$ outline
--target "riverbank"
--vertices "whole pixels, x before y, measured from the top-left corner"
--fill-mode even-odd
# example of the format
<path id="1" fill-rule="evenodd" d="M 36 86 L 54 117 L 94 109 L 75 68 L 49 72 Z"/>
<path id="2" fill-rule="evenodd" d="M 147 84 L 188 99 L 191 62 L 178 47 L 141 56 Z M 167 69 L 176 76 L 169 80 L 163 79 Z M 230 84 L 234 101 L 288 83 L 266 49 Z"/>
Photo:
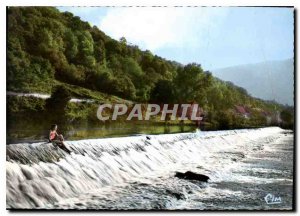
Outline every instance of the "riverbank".
<path id="1" fill-rule="evenodd" d="M 149 121 L 126 121 L 126 119 L 121 117 L 116 121 L 109 120 L 104 122 L 100 120 L 96 117 L 99 104 L 106 103 L 124 103 L 130 106 L 133 102 L 120 99 L 116 100 L 113 97 L 101 100 L 89 98 L 76 97 L 75 93 L 62 111 L 57 107 L 54 109 L 46 109 L 46 101 L 51 95 L 42 93 L 27 93 L 7 92 L 7 143 L 15 143 L 22 140 L 27 141 L 42 140 L 46 138 L 48 134 L 49 127 L 54 123 L 58 124 L 60 133 L 64 134 L 67 138 L 72 140 L 86 138 L 95 138 L 119 136 L 123 136 L 142 133 L 151 134 L 171 133 L 190 132 L 195 130 L 196 126 L 194 122 L 189 120 L 181 121 L 177 120 L 167 121 L 160 120 L 159 116 L 151 117 Z M 205 131 L 225 129 L 231 129 L 254 128 L 268 126 L 267 122 L 254 117 L 248 118 L 233 114 L 231 110 L 226 114 L 221 112 L 217 115 L 205 111 L 204 119 L 201 123 L 201 130 Z M 55 110 L 61 111 L 59 114 Z M 108 116 L 112 113 L 106 113 Z"/>

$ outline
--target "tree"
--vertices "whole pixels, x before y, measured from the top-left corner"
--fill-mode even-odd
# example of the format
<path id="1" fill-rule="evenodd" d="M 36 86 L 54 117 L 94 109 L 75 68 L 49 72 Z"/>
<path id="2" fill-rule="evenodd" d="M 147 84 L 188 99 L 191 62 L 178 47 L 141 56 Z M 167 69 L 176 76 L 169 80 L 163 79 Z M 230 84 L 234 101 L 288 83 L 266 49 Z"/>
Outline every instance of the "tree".
<path id="1" fill-rule="evenodd" d="M 288 108 L 283 109 L 280 114 L 280 116 L 284 123 L 289 124 L 293 124 L 294 114 L 293 115 L 294 111 L 293 108 L 290 107 L 286 107 Z"/>
<path id="2" fill-rule="evenodd" d="M 9 90 L 27 90 L 31 87 L 35 87 L 44 84 L 48 83 L 50 80 L 54 78 L 54 69 L 49 61 L 39 56 L 29 56 L 22 48 L 20 43 L 18 39 L 11 37 L 8 41 L 9 47 L 7 57 L 7 86 Z"/>
<path id="3" fill-rule="evenodd" d="M 226 111 L 218 111 L 216 115 L 217 121 L 219 125 L 219 129 L 224 130 L 230 129 L 233 123 L 233 116 L 230 112 Z"/>
<path id="4" fill-rule="evenodd" d="M 91 89 L 108 93 L 112 94 L 114 92 L 111 85 L 113 81 L 113 78 L 111 70 L 105 67 L 98 65 L 97 65 L 95 69 L 89 70 L 87 71 L 86 75 L 85 86 Z"/>
<path id="5" fill-rule="evenodd" d="M 140 81 L 142 81 L 141 78 L 143 75 L 144 74 L 142 70 L 135 60 L 129 57 L 127 58 L 123 58 L 122 61 L 122 72 L 126 74 L 133 82 L 136 87 L 141 87 L 145 84 Z"/>
<path id="6" fill-rule="evenodd" d="M 108 41 L 105 44 L 105 48 L 107 51 L 108 56 L 111 55 L 120 55 L 122 52 L 122 48 L 120 44 L 119 42 L 118 44 L 118 41 L 112 39 Z"/>
<path id="7" fill-rule="evenodd" d="M 84 31 L 78 35 L 79 41 L 79 51 L 77 57 L 77 62 L 78 62 L 84 66 L 86 67 L 90 67 L 95 66 L 96 60 L 95 62 L 94 53 L 94 43 L 93 39 L 91 35 L 88 31 Z"/>
<path id="8" fill-rule="evenodd" d="M 67 83 L 75 85 L 84 85 L 86 74 L 85 69 L 83 66 L 79 65 L 80 66 L 76 66 L 73 64 L 65 64 L 62 70 L 59 75 L 58 79 Z"/>
<path id="9" fill-rule="evenodd" d="M 124 76 L 120 77 L 112 78 L 111 83 L 112 94 L 114 94 L 124 98 L 134 100 L 136 97 L 136 89 L 130 78 L 128 78 L 127 76 Z"/>
<path id="10" fill-rule="evenodd" d="M 176 88 L 176 95 L 179 102 L 188 102 L 193 101 L 199 99 L 201 95 L 201 91 L 205 90 L 206 85 L 207 84 L 203 85 L 203 80 L 205 76 L 202 69 L 200 65 L 193 63 L 194 64 L 189 64 L 183 67 L 179 67 L 177 71 L 177 76 L 176 76 L 174 81 Z"/>
<path id="11" fill-rule="evenodd" d="M 70 29 L 67 29 L 65 33 L 64 42 L 65 40 L 65 54 L 69 62 L 74 62 L 75 59 L 78 53 L 78 38 L 73 33 Z"/>
<path id="12" fill-rule="evenodd" d="M 152 89 L 150 100 L 157 103 L 173 103 L 175 100 L 174 86 L 172 82 L 167 80 L 159 80 L 156 84 L 153 90 Z"/>
<path id="13" fill-rule="evenodd" d="M 150 67 L 146 69 L 144 77 L 145 82 L 148 83 L 149 86 L 154 87 L 158 80 L 163 79 L 163 76 L 159 75 L 161 74 L 156 73 L 156 71 L 151 67 Z"/>
<path id="14" fill-rule="evenodd" d="M 142 56 L 141 63 L 140 63 L 142 68 L 144 71 L 148 68 L 153 66 L 152 63 L 154 57 L 153 57 L 152 53 L 149 50 L 145 50 L 147 51 L 143 52 Z"/>
<path id="15" fill-rule="evenodd" d="M 97 41 L 95 41 L 94 46 L 94 55 L 96 62 L 102 64 L 106 64 L 106 54 L 104 42 L 101 40 Z"/>
<path id="16" fill-rule="evenodd" d="M 70 101 L 71 97 L 70 91 L 66 88 L 63 86 L 57 86 L 52 93 L 50 98 L 46 100 L 46 108 L 48 112 L 52 115 L 52 114 L 58 116 L 58 117 L 61 116 L 61 117 L 65 115 L 65 110 L 69 101 Z"/>

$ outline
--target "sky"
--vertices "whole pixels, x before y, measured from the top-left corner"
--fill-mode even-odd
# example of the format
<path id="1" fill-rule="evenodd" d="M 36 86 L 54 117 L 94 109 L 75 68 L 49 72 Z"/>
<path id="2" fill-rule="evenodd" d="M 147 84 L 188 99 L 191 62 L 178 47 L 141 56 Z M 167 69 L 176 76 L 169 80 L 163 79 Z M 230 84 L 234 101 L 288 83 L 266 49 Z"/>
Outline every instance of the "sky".
<path id="1" fill-rule="evenodd" d="M 202 65 L 205 70 L 210 70 L 238 65 L 293 58 L 294 54 L 294 29 L 293 8 L 259 7 L 59 7 L 59 11 L 68 11 L 97 27 L 111 37 L 118 40 L 122 37 L 126 38 L 127 42 L 138 46 L 143 50 L 149 50 L 153 53 L 167 59 L 176 61 L 185 64 L 194 62 Z"/>

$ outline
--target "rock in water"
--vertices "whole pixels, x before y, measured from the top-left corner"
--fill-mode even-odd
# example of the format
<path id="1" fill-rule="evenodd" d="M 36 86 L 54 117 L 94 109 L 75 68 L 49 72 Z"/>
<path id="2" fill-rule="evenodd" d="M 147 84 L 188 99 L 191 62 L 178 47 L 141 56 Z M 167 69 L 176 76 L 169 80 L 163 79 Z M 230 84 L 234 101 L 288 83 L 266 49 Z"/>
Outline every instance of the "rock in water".
<path id="1" fill-rule="evenodd" d="M 196 180 L 206 182 L 209 180 L 209 177 L 205 175 L 194 173 L 190 171 L 188 171 L 184 173 L 178 172 L 176 172 L 175 177 L 182 179 L 191 180 Z"/>
<path id="2" fill-rule="evenodd" d="M 185 198 L 184 194 L 181 194 L 177 192 L 173 192 L 173 191 L 167 189 L 166 192 L 177 199 L 178 200 L 184 199 Z"/>

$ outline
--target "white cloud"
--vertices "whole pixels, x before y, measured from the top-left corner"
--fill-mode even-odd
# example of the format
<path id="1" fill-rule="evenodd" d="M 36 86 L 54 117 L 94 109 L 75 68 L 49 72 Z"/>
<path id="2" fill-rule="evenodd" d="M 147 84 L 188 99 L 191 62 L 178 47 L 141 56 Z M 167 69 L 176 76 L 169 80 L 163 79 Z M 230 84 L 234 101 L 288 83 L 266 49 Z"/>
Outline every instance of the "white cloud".
<path id="1" fill-rule="evenodd" d="M 217 26 L 221 24 L 223 19 L 227 13 L 227 8 L 208 8 L 204 7 L 194 8 L 177 8 L 173 7 L 161 8 L 149 7 L 141 8 L 134 7 L 130 8 L 112 8 L 108 9 L 106 16 L 102 17 L 100 21 L 99 28 L 112 37 L 118 39 L 123 36 L 130 42 L 138 45 L 142 48 L 151 50 L 151 51 L 170 46 L 174 47 L 195 46 L 199 47 L 204 45 L 208 40 L 205 38 L 212 35 L 211 33 L 218 30 Z"/>

